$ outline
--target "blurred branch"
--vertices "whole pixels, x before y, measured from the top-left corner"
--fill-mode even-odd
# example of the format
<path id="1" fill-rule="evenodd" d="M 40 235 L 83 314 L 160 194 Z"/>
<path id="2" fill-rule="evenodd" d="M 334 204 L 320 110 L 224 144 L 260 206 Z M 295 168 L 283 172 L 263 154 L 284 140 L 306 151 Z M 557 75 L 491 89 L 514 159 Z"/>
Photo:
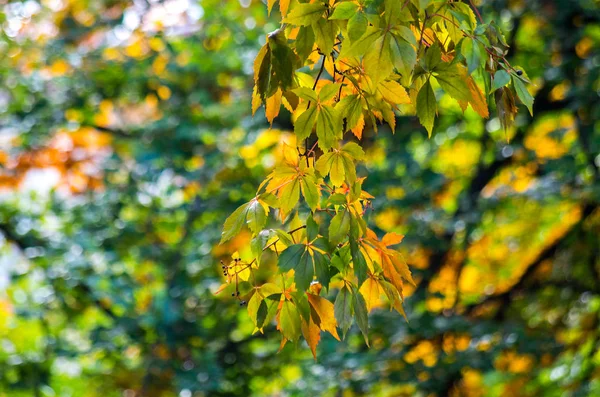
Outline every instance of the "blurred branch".
<path id="1" fill-rule="evenodd" d="M 593 213 L 597 206 L 595 205 L 586 205 L 583 210 L 583 214 L 580 220 L 572 226 L 570 230 L 565 233 L 562 238 L 558 239 L 552 244 L 540 252 L 538 256 L 527 268 L 518 281 L 505 291 L 499 294 L 491 295 L 476 303 L 466 305 L 464 314 L 469 315 L 473 314 L 475 310 L 489 303 L 496 302 L 501 302 L 502 307 L 506 307 L 510 304 L 511 298 L 514 294 L 525 288 L 538 269 L 540 265 L 546 260 L 554 258 L 561 244 L 571 235 L 573 231 L 578 229 L 589 216 Z M 553 284 L 559 286 L 576 286 L 576 283 L 568 283 L 564 284 L 560 282 L 552 283 L 551 281 L 547 284 Z M 587 291 L 600 292 L 596 286 L 595 288 L 587 288 Z"/>
<path id="2" fill-rule="evenodd" d="M 86 127 L 90 127 L 102 132 L 108 133 L 115 136 L 123 138 L 135 138 L 135 136 L 130 133 L 125 131 L 126 130 L 116 129 L 111 128 L 95 125 L 85 125 Z"/>
<path id="3" fill-rule="evenodd" d="M 478 199 L 483 188 L 496 176 L 497 172 L 512 161 L 512 157 L 498 158 L 498 159 L 487 165 L 482 162 L 479 163 L 477 170 L 467 190 L 464 200 L 459 208 L 455 213 L 453 217 L 453 223 L 459 220 L 472 210 Z M 443 235 L 444 249 L 436 253 L 431 257 L 430 266 L 431 273 L 430 277 L 425 277 L 419 285 L 419 289 L 426 290 L 432 280 L 434 275 L 441 269 L 447 258 L 452 248 L 451 245 L 456 233 L 447 233 Z M 466 222 L 467 226 L 468 231 L 472 222 Z M 462 267 L 461 263 L 458 276 L 459 278 Z"/>

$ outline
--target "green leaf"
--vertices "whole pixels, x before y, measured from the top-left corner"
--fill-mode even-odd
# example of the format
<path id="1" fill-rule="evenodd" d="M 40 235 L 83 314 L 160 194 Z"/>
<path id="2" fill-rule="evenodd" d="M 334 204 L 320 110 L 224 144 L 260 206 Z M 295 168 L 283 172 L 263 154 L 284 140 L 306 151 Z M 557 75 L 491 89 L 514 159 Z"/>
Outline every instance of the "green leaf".
<path id="1" fill-rule="evenodd" d="M 334 83 L 330 84 L 323 85 L 318 95 L 319 102 L 323 102 L 327 101 L 332 98 L 339 92 L 340 84 L 338 83 Z"/>
<path id="2" fill-rule="evenodd" d="M 291 238 L 289 233 L 283 230 L 279 229 L 275 229 L 274 231 L 276 235 L 283 244 L 289 247 L 290 246 L 294 244 L 293 240 Z"/>
<path id="3" fill-rule="evenodd" d="M 282 187 L 279 191 L 279 200 L 280 204 L 279 208 L 285 213 L 287 213 L 296 206 L 299 200 L 300 194 L 300 184 L 298 178 L 295 178 L 289 183 Z"/>
<path id="4" fill-rule="evenodd" d="M 316 22 L 312 24 L 313 29 L 315 36 L 315 41 L 317 45 L 321 52 L 325 54 L 329 54 L 333 48 L 336 30 L 333 22 L 329 21 L 325 19 L 321 18 Z"/>
<path id="5" fill-rule="evenodd" d="M 297 96 L 307 101 L 315 102 L 316 103 L 318 99 L 317 94 L 315 91 L 307 87 L 299 87 L 292 90 Z"/>
<path id="6" fill-rule="evenodd" d="M 350 247 L 346 245 L 338 249 L 335 254 L 331 258 L 331 265 L 335 268 L 341 273 L 346 274 L 348 266 L 351 260 Z"/>
<path id="7" fill-rule="evenodd" d="M 338 325 L 341 329 L 344 337 L 352 324 L 352 293 L 348 288 L 344 287 L 339 291 L 334 304 L 334 316 L 336 320 Z"/>
<path id="8" fill-rule="evenodd" d="M 248 306 L 247 307 L 249 316 L 254 323 L 257 328 L 258 328 L 262 327 L 258 324 L 257 317 L 260 305 L 263 303 L 263 297 L 258 293 L 254 293 L 248 302 Z M 262 320 L 264 321 L 264 317 Z"/>
<path id="9" fill-rule="evenodd" d="M 470 37 L 465 37 L 461 43 L 461 53 L 465 58 L 468 68 L 468 73 L 469 75 L 480 66 L 483 59 L 481 55 L 481 50 L 478 42 Z"/>
<path id="10" fill-rule="evenodd" d="M 511 90 L 507 87 L 502 87 L 494 93 L 497 112 L 501 125 L 505 131 L 511 126 L 514 120 L 517 110 L 515 103 L 515 99 Z"/>
<path id="11" fill-rule="evenodd" d="M 366 32 L 368 25 L 368 20 L 364 12 L 360 11 L 354 14 L 348 21 L 347 27 L 348 37 L 351 43 L 357 40 Z"/>
<path id="12" fill-rule="evenodd" d="M 447 93 L 453 98 L 459 101 L 468 102 L 472 99 L 471 93 L 464 79 L 460 74 L 449 71 L 439 72 L 435 77 L 437 81 L 444 90 Z"/>
<path id="13" fill-rule="evenodd" d="M 411 85 L 412 73 L 417 61 L 417 56 L 415 47 L 403 38 L 395 34 L 392 34 L 390 45 L 390 57 L 391 61 L 401 75 L 401 83 L 407 87 Z M 414 35 L 412 40 L 414 42 Z"/>
<path id="14" fill-rule="evenodd" d="M 311 256 L 308 251 L 305 250 L 299 261 L 296 264 L 294 268 L 294 280 L 299 291 L 303 291 L 307 290 L 311 283 L 313 279 L 314 273 L 313 261 Z"/>
<path id="15" fill-rule="evenodd" d="M 295 244 L 288 247 L 279 255 L 278 262 L 278 266 L 281 270 L 285 272 L 293 269 L 300 260 L 305 251 L 306 246 L 303 244 Z"/>
<path id="16" fill-rule="evenodd" d="M 262 300 L 258 308 L 256 315 L 256 323 L 257 328 L 262 328 L 265 324 L 268 314 L 268 307 L 267 303 L 263 300 Z"/>
<path id="17" fill-rule="evenodd" d="M 318 20 L 323 14 L 326 9 L 326 5 L 321 2 L 317 3 L 311 4 L 302 3 L 298 4 L 288 13 L 287 17 L 283 19 L 283 22 L 286 23 L 298 26 L 306 26 L 310 25 Z"/>
<path id="18" fill-rule="evenodd" d="M 413 32 L 409 27 L 402 25 L 395 25 L 391 31 L 393 35 L 397 38 L 401 38 L 407 42 L 409 44 L 415 47 L 419 46 L 418 45 L 416 38 Z"/>
<path id="19" fill-rule="evenodd" d="M 359 38 L 357 40 L 342 44 L 342 49 L 339 57 L 342 58 L 356 56 L 360 56 L 364 54 L 371 48 L 373 44 L 381 35 L 381 31 L 373 26 L 369 26 L 366 30 L 364 34 Z"/>
<path id="20" fill-rule="evenodd" d="M 357 95 L 350 95 L 341 99 L 341 100 L 336 106 L 336 110 L 338 110 L 341 118 L 346 120 L 346 129 L 351 129 L 355 127 L 359 121 L 362 114 L 362 103 L 360 97 Z"/>
<path id="21" fill-rule="evenodd" d="M 328 175 L 331 168 L 331 163 L 333 160 L 334 152 L 329 152 L 324 154 L 316 161 L 315 166 L 316 170 L 324 177 Z"/>
<path id="22" fill-rule="evenodd" d="M 365 155 L 364 151 L 363 150 L 357 143 L 353 142 L 347 142 L 342 148 L 342 152 L 348 153 L 350 156 L 356 160 L 363 160 Z"/>
<path id="23" fill-rule="evenodd" d="M 361 293 L 354 293 L 353 298 L 353 304 L 356 321 L 362 333 L 364 338 L 367 345 L 369 345 L 368 336 L 368 313 L 365 301 Z"/>
<path id="24" fill-rule="evenodd" d="M 306 245 L 302 244 L 294 244 L 285 249 L 279 256 L 278 263 L 279 268 L 284 272 L 293 269 L 294 271 L 294 280 L 299 290 L 304 291 L 309 287 L 314 275 L 313 260 L 311 256 L 306 249 Z"/>
<path id="25" fill-rule="evenodd" d="M 328 200 L 328 203 L 331 204 L 336 205 L 340 205 L 345 204 L 347 200 L 345 195 L 340 193 L 336 193 L 336 194 L 331 195 Z"/>
<path id="26" fill-rule="evenodd" d="M 319 226 L 315 221 L 312 216 L 308 215 L 306 223 L 306 228 L 307 240 L 310 242 L 317 238 L 319 231 Z"/>
<path id="27" fill-rule="evenodd" d="M 350 227 L 351 215 L 348 210 L 344 210 L 338 212 L 332 219 L 330 223 L 329 230 L 329 240 L 332 245 L 337 245 L 348 235 Z"/>
<path id="28" fill-rule="evenodd" d="M 491 93 L 502 87 L 506 86 L 510 81 L 510 76 L 506 71 L 501 69 L 501 70 L 496 71 L 494 75 L 491 89 Z"/>
<path id="29" fill-rule="evenodd" d="M 417 96 L 417 102 L 416 106 L 419 119 L 421 124 L 425 127 L 428 132 L 428 136 L 431 137 L 435 117 L 437 110 L 437 103 L 433 89 L 429 80 L 428 80 L 421 88 Z"/>
<path id="30" fill-rule="evenodd" d="M 409 7 L 404 6 L 407 5 L 401 1 L 393 0 L 385 0 L 385 7 L 384 20 L 386 24 L 392 26 L 401 21 L 404 22 L 412 20 L 412 16 L 410 14 Z"/>
<path id="31" fill-rule="evenodd" d="M 326 256 L 319 252 L 315 251 L 313 256 L 315 272 L 317 279 L 321 284 L 324 288 L 329 289 L 330 275 L 328 262 Z"/>
<path id="32" fill-rule="evenodd" d="M 441 50 L 439 44 L 436 42 L 430 47 L 426 50 L 425 55 L 423 59 L 423 65 L 425 70 L 432 71 L 438 66 L 441 61 Z"/>
<path id="33" fill-rule="evenodd" d="M 512 79 L 513 85 L 515 89 L 517 96 L 521 101 L 529 110 L 531 116 L 533 116 L 533 105 L 534 99 L 529 92 L 526 87 L 524 83 L 519 79 L 513 76 Z"/>
<path id="34" fill-rule="evenodd" d="M 340 19 L 345 20 L 349 19 L 355 15 L 358 8 L 358 4 L 351 2 L 343 2 L 337 4 L 332 15 L 328 18 L 331 20 L 338 20 Z"/>
<path id="35" fill-rule="evenodd" d="M 301 114 L 297 119 L 294 125 L 294 131 L 296 135 L 298 143 L 309 137 L 311 134 L 317 118 L 317 114 L 318 114 L 316 105 L 310 107 Z"/>
<path id="36" fill-rule="evenodd" d="M 267 214 L 262 204 L 258 200 L 254 199 L 255 200 L 250 201 L 248 206 L 247 213 L 247 224 L 250 230 L 255 234 L 262 230 L 266 223 L 267 218 Z"/>
<path id="37" fill-rule="evenodd" d="M 279 316 L 279 326 L 282 333 L 285 338 L 291 341 L 295 342 L 299 338 L 301 330 L 300 329 L 300 324 L 301 320 L 296 306 L 290 301 L 285 300 L 283 303 Z"/>
<path id="38" fill-rule="evenodd" d="M 344 145 L 341 150 L 334 149 L 334 150 L 321 156 L 316 163 L 315 167 L 323 177 L 329 174 L 332 184 L 335 186 L 341 186 L 346 180 L 350 186 L 356 179 L 356 171 L 354 159 L 364 159 L 364 151 L 355 143 L 351 142 Z"/>
<path id="39" fill-rule="evenodd" d="M 295 64 L 297 61 L 297 56 L 287 44 L 287 40 L 283 31 L 278 29 L 275 34 L 271 33 L 268 37 L 268 43 L 272 53 L 271 59 L 272 65 L 272 71 L 277 79 L 279 85 L 284 91 L 293 86 L 294 80 Z M 274 93 L 277 87 L 276 86 L 269 89 Z M 272 80 L 271 85 L 272 87 L 274 85 Z"/>
<path id="40" fill-rule="evenodd" d="M 271 236 L 271 230 L 262 230 L 258 235 L 251 240 L 251 249 L 252 253 L 256 259 L 258 264 L 260 265 L 260 262 L 263 251 L 266 246 L 268 241 Z"/>
<path id="41" fill-rule="evenodd" d="M 384 80 L 392 73 L 394 66 L 390 53 L 390 40 L 391 34 L 387 33 L 378 38 L 366 51 L 363 62 L 366 73 L 371 77 L 375 85 Z"/>
<path id="42" fill-rule="evenodd" d="M 312 27 L 308 26 L 301 26 L 298 33 L 295 44 L 297 53 L 299 57 L 302 65 L 308 57 L 312 51 L 315 40 L 315 35 Z"/>
<path id="43" fill-rule="evenodd" d="M 313 212 L 316 209 L 319 203 L 320 195 L 320 191 L 317 185 L 317 182 L 314 177 L 310 177 L 306 176 L 306 177 L 301 178 L 300 183 L 302 193 L 308 205 Z"/>
<path id="44" fill-rule="evenodd" d="M 319 147 L 324 151 L 326 151 L 333 147 L 336 141 L 341 138 L 341 127 L 337 111 L 333 107 L 326 105 L 322 105 L 318 114 L 316 124 L 316 135 L 317 133 Z"/>
<path id="45" fill-rule="evenodd" d="M 244 224 L 246 219 L 247 210 L 250 203 L 246 203 L 236 209 L 225 221 L 223 229 L 220 243 L 224 243 L 236 235 L 240 232 L 241 228 Z"/>
<path id="46" fill-rule="evenodd" d="M 272 78 L 271 51 L 268 44 L 265 44 L 258 53 L 254 63 L 254 76 L 257 92 L 264 103 L 267 96 L 270 96 L 271 78 Z"/>
<path id="47" fill-rule="evenodd" d="M 350 155 L 342 150 L 341 157 L 342 163 L 345 175 L 345 179 L 349 186 L 352 186 L 356 180 L 356 166 L 353 159 L 351 155 Z"/>
<path id="48" fill-rule="evenodd" d="M 351 238 L 349 239 L 350 245 L 350 250 L 352 258 L 353 263 L 354 273 L 358 280 L 358 285 L 362 285 L 362 284 L 367 278 L 367 273 L 368 267 L 365 258 L 360 249 L 356 240 L 358 225 L 354 222 L 352 222 L 351 227 Z"/>

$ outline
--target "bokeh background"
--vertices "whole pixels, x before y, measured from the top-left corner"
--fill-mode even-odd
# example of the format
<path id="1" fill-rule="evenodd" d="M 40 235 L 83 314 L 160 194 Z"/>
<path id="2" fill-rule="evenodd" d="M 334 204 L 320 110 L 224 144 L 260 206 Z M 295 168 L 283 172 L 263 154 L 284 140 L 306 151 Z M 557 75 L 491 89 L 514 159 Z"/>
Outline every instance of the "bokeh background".
<path id="1" fill-rule="evenodd" d="M 0 1 L 0 396 L 70 397 L 205 396 L 600 396 L 600 3 L 596 0 L 485 0 L 477 3 L 485 20 L 501 24 L 511 48 L 508 59 L 528 72 L 536 98 L 533 118 L 522 110 L 513 129 L 503 132 L 496 117 L 484 121 L 469 109 L 464 115 L 453 101 L 442 98 L 439 123 L 431 140 L 412 114 L 399 115 L 395 136 L 384 127 L 364 135 L 369 160 L 358 172 L 367 178 L 364 189 L 377 196 L 368 222 L 379 232 L 394 231 L 407 235 L 401 246 L 417 280 L 405 303 L 409 322 L 383 308 L 371 314 L 371 349 L 367 348 L 355 328 L 342 344 L 324 335 L 315 363 L 307 346 L 287 346 L 278 354 L 280 336 L 271 326 L 264 335 L 256 334 L 245 310 L 232 299 L 212 293 L 223 282 L 218 261 L 248 246 L 249 235 L 218 246 L 222 223 L 231 211 L 250 198 L 279 155 L 279 147 L 293 129 L 285 113 L 269 128 L 262 114 L 249 116 L 253 58 L 268 32 L 277 29 L 278 13 L 268 17 L 265 4 L 256 0 L 40 0 Z"/>

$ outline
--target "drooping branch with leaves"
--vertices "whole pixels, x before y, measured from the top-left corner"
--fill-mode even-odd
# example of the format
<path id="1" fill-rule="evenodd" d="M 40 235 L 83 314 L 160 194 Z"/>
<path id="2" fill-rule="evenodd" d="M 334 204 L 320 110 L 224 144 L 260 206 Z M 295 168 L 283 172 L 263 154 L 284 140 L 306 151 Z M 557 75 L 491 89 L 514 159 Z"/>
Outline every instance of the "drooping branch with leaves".
<path id="1" fill-rule="evenodd" d="M 513 123 L 519 101 L 532 111 L 533 99 L 526 87 L 528 80 L 522 71 L 509 64 L 505 57 L 509 48 L 497 24 L 484 22 L 473 5 L 461 2 L 414 0 L 304 2 L 283 0 L 279 4 L 282 26 L 268 35 L 254 62 L 253 112 L 263 105 L 269 123 L 278 116 L 282 106 L 292 114 L 296 143 L 284 146 L 283 160 L 259 187 L 254 198 L 241 206 L 226 220 L 221 242 L 225 243 L 247 227 L 252 235 L 251 247 L 252 257 L 242 259 L 236 252 L 230 265 L 222 264 L 226 282 L 221 289 L 235 288 L 232 293 L 248 311 L 257 331 L 275 319 L 283 338 L 282 345 L 304 336 L 315 356 L 321 330 L 328 331 L 338 340 L 337 326 L 344 336 L 355 319 L 368 344 L 368 313 L 384 295 L 392 308 L 403 314 L 403 283 L 414 283 L 405 259 L 392 247 L 402 242 L 403 235 L 389 233 L 380 238 L 369 228 L 365 218 L 374 197 L 362 189 L 364 176 L 357 176 L 356 166 L 365 156 L 361 143 L 364 130 L 385 122 L 394 132 L 397 113 L 414 113 L 431 137 L 438 109 L 437 91 L 441 89 L 458 103 L 464 112 L 469 107 L 486 119 L 491 105 L 505 129 Z M 267 250 L 278 256 L 278 272 L 261 284 L 254 274 L 261 268 L 261 258 Z M 270 212 L 283 224 L 283 228 L 266 228 Z M 338 291 L 333 303 L 319 294 L 330 289 Z M 269 12 L 274 6 L 274 1 L 268 1 Z"/>

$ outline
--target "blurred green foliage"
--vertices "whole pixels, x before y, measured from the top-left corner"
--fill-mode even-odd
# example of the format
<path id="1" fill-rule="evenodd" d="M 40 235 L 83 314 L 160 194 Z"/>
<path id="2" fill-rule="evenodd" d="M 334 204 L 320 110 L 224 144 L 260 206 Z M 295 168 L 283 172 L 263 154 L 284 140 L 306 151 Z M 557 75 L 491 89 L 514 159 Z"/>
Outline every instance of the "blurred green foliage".
<path id="1" fill-rule="evenodd" d="M 534 119 L 521 111 L 514 128 L 504 133 L 497 118 L 487 120 L 442 100 L 439 123 L 430 140 L 413 115 L 398 116 L 396 134 L 365 132 L 368 161 L 358 173 L 367 177 L 364 188 L 378 198 L 373 202 L 377 215 L 368 220 L 375 229 L 406 234 L 402 247 L 418 282 L 405 303 L 409 321 L 381 309 L 371 317 L 371 349 L 367 348 L 356 328 L 343 344 L 324 334 L 317 363 L 306 346 L 286 346 L 279 354 L 279 335 L 271 329 L 256 335 L 246 312 L 231 298 L 213 293 L 223 281 L 218 261 L 249 245 L 243 237 L 219 247 L 222 222 L 231 211 L 250 198 L 279 155 L 279 145 L 291 129 L 289 118 L 281 114 L 270 131 L 262 116 L 249 117 L 253 59 L 267 33 L 277 28 L 260 1 L 37 1 L 0 1 L 0 236 L 0 396 L 199 396 L 203 395 L 580 396 L 600 395 L 600 99 L 600 17 L 598 1 L 485 1 L 478 5 L 484 19 L 497 21 L 508 35 L 510 63 L 526 70 L 535 87 Z"/>

